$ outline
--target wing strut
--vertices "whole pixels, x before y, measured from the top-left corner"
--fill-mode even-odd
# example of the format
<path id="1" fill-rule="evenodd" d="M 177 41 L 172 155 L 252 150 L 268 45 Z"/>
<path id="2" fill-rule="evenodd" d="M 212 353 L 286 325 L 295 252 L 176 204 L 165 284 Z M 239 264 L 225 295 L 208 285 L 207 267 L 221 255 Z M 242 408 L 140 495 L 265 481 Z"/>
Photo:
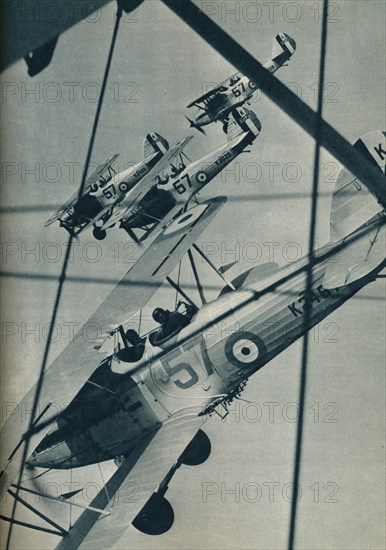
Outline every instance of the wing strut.
<path id="1" fill-rule="evenodd" d="M 54 521 L 27 502 L 13 491 L 9 490 L 9 494 L 28 509 L 45 521 L 50 525 L 59 531 L 54 533 L 63 536 L 67 535 L 67 531 Z M 36 528 L 31 523 L 30 528 Z"/>
<path id="2" fill-rule="evenodd" d="M 83 505 L 79 503 L 71 502 L 59 497 L 58 498 L 47 494 L 43 494 L 39 492 L 26 487 L 20 485 L 12 484 L 12 487 L 17 488 L 21 491 L 24 491 L 47 499 L 56 501 L 67 505 L 74 506 L 102 514 L 105 516 L 111 515 L 111 512 L 106 510 L 100 509 L 90 506 Z"/>
<path id="3" fill-rule="evenodd" d="M 182 297 L 186 300 L 194 307 L 198 309 L 196 305 L 186 293 L 182 290 L 180 286 L 176 283 L 168 276 L 167 278 L 166 276 L 166 281 L 178 292 L 180 293 Z"/>
<path id="4" fill-rule="evenodd" d="M 200 281 L 196 266 L 191 249 L 188 250 L 188 255 L 192 270 L 195 280 L 198 292 L 199 292 L 200 297 L 202 304 L 203 305 L 207 303 L 204 293 L 204 291 Z"/>
<path id="5" fill-rule="evenodd" d="M 9 518 L 5 516 L 1 515 L 0 514 L 0 519 L 1 519 L 9 523 L 32 529 L 50 534 L 53 534 L 62 537 L 64 534 L 58 531 L 35 525 L 15 519 L 16 518 Z"/>
<path id="6" fill-rule="evenodd" d="M 227 279 L 221 272 L 211 261 L 202 251 L 196 244 L 192 244 L 193 247 L 208 264 L 217 274 L 232 290 L 236 290 L 236 287 L 229 281 Z"/>

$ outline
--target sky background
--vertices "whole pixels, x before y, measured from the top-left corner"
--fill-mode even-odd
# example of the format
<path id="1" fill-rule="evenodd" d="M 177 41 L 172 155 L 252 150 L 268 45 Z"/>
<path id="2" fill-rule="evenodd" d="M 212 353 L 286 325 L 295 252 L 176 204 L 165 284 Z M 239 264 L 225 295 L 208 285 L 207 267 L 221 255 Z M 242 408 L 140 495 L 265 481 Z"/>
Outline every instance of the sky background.
<path id="1" fill-rule="evenodd" d="M 385 286 L 381 279 L 369 286 L 327 319 L 312 334 L 308 368 L 309 372 L 297 537 L 298 549 L 380 549 L 384 547 L 384 444 Z M 2 207 L 39 207 L 33 211 L 2 215 L 2 270 L 58 276 L 68 236 L 57 224 L 43 229 L 44 220 L 78 187 L 96 108 L 95 93 L 102 80 L 114 22 L 113 3 L 90 20 L 81 22 L 61 36 L 51 64 L 41 75 L 29 79 L 24 62 L 15 64 L 2 74 Z M 161 549 L 280 549 L 286 546 L 290 509 L 284 488 L 292 481 L 296 424 L 291 422 L 297 397 L 302 345 L 299 341 L 252 378 L 242 396 L 253 405 L 238 401 L 225 423 L 214 417 L 204 427 L 213 444 L 210 460 L 196 468 L 182 467 L 177 473 L 167 494 L 175 509 L 175 523 L 170 533 L 152 539 L 130 528 L 116 548 Z M 192 133 L 184 118 L 184 107 L 213 84 L 229 76 L 235 70 L 158 0 L 146 0 L 140 9 L 122 20 L 92 157 L 94 164 L 120 152 L 119 167 L 142 159 L 142 141 L 147 132 L 155 130 L 172 142 Z M 203 191 L 202 198 L 225 194 L 229 200 L 199 241 L 217 265 L 239 260 L 231 275 L 271 260 L 284 265 L 307 250 L 314 141 L 266 97 L 260 97 L 251 105 L 262 122 L 262 131 L 248 155 L 242 155 Z M 352 143 L 367 131 L 384 128 L 385 5 L 381 1 L 332 1 L 326 62 L 324 118 Z M 297 41 L 297 52 L 277 76 L 299 92 L 306 103 L 315 108 L 319 61 L 321 2 L 224 2 L 201 2 L 215 20 L 261 62 L 269 60 L 275 33 L 286 32 Z M 16 403 L 36 380 L 58 283 L 48 281 L 8 278 L 2 280 L 2 421 L 8 403 Z M 95 243 L 90 232 L 84 233 L 75 247 L 67 274 L 89 277 L 87 284 L 66 282 L 59 312 L 57 341 L 50 346 L 53 359 L 69 341 L 69 324 L 83 324 L 139 255 L 122 230 L 112 230 L 103 243 Z M 322 152 L 316 241 L 322 245 L 329 240 L 330 197 L 339 165 L 328 153 Z M 210 126 L 206 137 L 196 132 L 186 151 L 193 161 L 226 141 L 220 125 Z M 14 548 L 52 548 L 58 539 L 15 529 Z M 175 295 L 166 291 L 149 304 L 169 306 Z M 200 266 L 209 286 L 219 283 L 205 267 Z M 98 469 L 87 469 L 88 479 L 101 483 Z M 97 278 L 111 278 L 111 284 L 97 284 Z M 102 468 L 105 475 L 114 470 L 108 463 Z M 254 501 L 260 486 L 260 501 Z M 236 495 L 225 492 L 234 487 Z"/>

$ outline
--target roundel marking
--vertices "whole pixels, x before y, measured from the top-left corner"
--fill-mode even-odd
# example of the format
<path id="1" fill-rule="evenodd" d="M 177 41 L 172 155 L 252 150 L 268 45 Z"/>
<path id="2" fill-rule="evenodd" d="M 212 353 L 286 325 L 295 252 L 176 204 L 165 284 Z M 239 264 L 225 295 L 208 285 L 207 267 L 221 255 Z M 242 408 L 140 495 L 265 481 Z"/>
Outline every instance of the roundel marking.
<path id="1" fill-rule="evenodd" d="M 255 89 L 257 88 L 256 84 L 252 81 L 249 81 L 248 85 L 250 89 Z"/>
<path id="2" fill-rule="evenodd" d="M 208 176 L 207 175 L 204 171 L 201 171 L 196 174 L 196 179 L 200 184 L 204 183 L 208 180 Z"/>
<path id="3" fill-rule="evenodd" d="M 187 215 L 182 217 L 179 219 L 178 220 L 178 225 L 184 224 L 187 221 L 192 218 L 193 214 L 187 214 Z"/>
<path id="4" fill-rule="evenodd" d="M 238 331 L 230 336 L 227 340 L 225 346 L 225 353 L 226 357 L 230 363 L 237 367 L 254 367 L 258 366 L 262 359 L 266 354 L 266 347 L 263 341 L 256 335 L 252 333 L 243 331 Z"/>
<path id="5" fill-rule="evenodd" d="M 191 209 L 191 211 L 182 215 L 176 219 L 165 229 L 164 234 L 171 234 L 181 230 L 182 229 L 193 224 L 203 213 L 207 209 L 208 205 L 206 204 L 201 204 Z"/>
<path id="6" fill-rule="evenodd" d="M 119 183 L 119 190 L 123 193 L 127 192 L 129 187 L 128 188 L 128 184 L 124 181 L 121 181 L 123 182 Z"/>

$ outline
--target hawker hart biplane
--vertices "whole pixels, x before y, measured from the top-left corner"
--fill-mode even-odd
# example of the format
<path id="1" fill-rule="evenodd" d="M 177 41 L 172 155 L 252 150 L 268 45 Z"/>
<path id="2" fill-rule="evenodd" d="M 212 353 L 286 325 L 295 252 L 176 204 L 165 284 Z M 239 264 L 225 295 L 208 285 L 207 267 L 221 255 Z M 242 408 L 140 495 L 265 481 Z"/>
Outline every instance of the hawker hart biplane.
<path id="1" fill-rule="evenodd" d="M 228 140 L 224 145 L 186 166 L 183 150 L 191 137 L 186 138 L 178 142 L 169 150 L 166 140 L 155 134 L 150 134 L 146 137 L 144 149 L 145 159 L 139 164 L 113 176 L 112 164 L 116 156 L 99 166 L 86 180 L 87 187 L 79 200 L 76 192 L 47 222 L 46 226 L 58 219 L 61 225 L 71 232 L 78 228 L 76 235 L 91 225 L 94 225 L 93 236 L 99 240 L 103 240 L 108 229 L 119 223 L 119 227 L 124 229 L 134 241 L 141 242 L 156 231 L 163 228 L 177 218 L 184 219 L 194 196 L 249 145 L 254 141 L 261 129 L 260 122 L 252 111 L 241 108 L 236 110 L 231 114 L 227 134 Z M 137 237 L 139 231 L 143 232 Z"/>
<path id="2" fill-rule="evenodd" d="M 181 159 L 177 170 L 173 164 L 161 171 L 157 166 L 158 174 L 147 188 L 147 192 L 142 194 L 134 202 L 130 192 L 116 210 L 97 230 L 104 234 L 106 230 L 120 220 L 120 225 L 135 241 L 140 242 L 177 219 L 181 224 L 185 220 L 196 195 L 201 190 L 234 159 L 250 145 L 260 133 L 261 125 L 254 112 L 240 107 L 234 111 L 230 118 L 227 134 L 227 143 L 186 166 Z M 138 186 L 139 191 L 144 186 L 142 181 Z M 141 236 L 137 235 L 138 231 L 142 231 Z"/>
<path id="3" fill-rule="evenodd" d="M 161 535 L 173 525 L 174 512 L 165 494 L 176 470 L 183 464 L 196 465 L 205 461 L 210 453 L 210 441 L 202 430 L 203 417 L 215 413 L 226 415 L 231 401 L 237 398 L 251 376 L 369 283 L 375 281 L 385 265 L 386 223 L 385 211 L 373 194 L 344 167 L 338 175 L 331 206 L 331 243 L 318 250 L 312 269 L 312 290 L 309 303 L 305 299 L 307 256 L 282 269 L 274 263 L 257 266 L 229 281 L 194 243 L 227 199 L 219 197 L 195 207 L 190 218 L 183 223 L 173 222 L 162 232 L 100 306 L 89 321 L 104 327 L 105 332 L 98 346 L 85 342 L 81 331 L 48 368 L 39 400 L 39 412 L 31 429 L 27 464 L 21 464 L 24 427 L 20 410 L 30 411 L 36 388 L 31 389 L 9 417 L 2 431 L 2 488 L 23 502 L 31 492 L 62 506 L 70 502 L 86 509 L 69 528 L 44 515 L 50 531 L 62 537 L 57 549 L 102 549 L 114 547 L 131 524 L 144 533 Z M 70 469 L 116 458 L 117 470 L 88 506 L 76 500 L 78 491 L 54 496 L 29 488 L 27 481 L 15 486 L 16 474 L 24 468 L 28 476 L 41 481 L 55 470 Z M 166 279 L 181 295 L 181 311 L 157 312 L 153 319 L 159 324 L 148 333 L 133 329 L 131 320 L 148 302 Z M 355 144 L 356 149 L 384 171 L 386 154 L 385 132 L 368 133 Z M 193 253 L 200 254 L 224 281 L 217 300 L 207 302 Z M 169 276 L 187 252 L 201 302 L 197 304 Z M 115 498 L 122 486 L 136 487 L 135 499 Z M 304 318 L 307 302 L 310 322 L 305 327 Z M 41 512 L 28 503 L 30 512 Z M 273 323 L 278 330 L 270 330 Z"/>
<path id="4" fill-rule="evenodd" d="M 58 220 L 61 226 L 75 236 L 90 226 L 94 227 L 93 232 L 95 239 L 102 240 L 107 235 L 102 226 L 114 215 L 115 223 L 119 220 L 117 209 L 122 215 L 126 209 L 123 204 L 137 204 L 153 184 L 158 173 L 173 165 L 175 175 L 183 169 L 183 149 L 190 140 L 190 136 L 178 142 L 170 148 L 168 142 L 157 133 L 152 132 L 145 137 L 143 147 L 144 160 L 117 174 L 113 166 L 119 155 L 115 155 L 94 169 L 85 181 L 84 189 L 80 198 L 78 191 L 74 192 L 68 200 L 49 218 L 45 224 L 47 226 Z"/>
<path id="5" fill-rule="evenodd" d="M 257 90 L 256 84 L 239 72 L 237 72 L 207 92 L 190 103 L 187 107 L 188 110 L 196 106 L 197 110 L 193 117 L 186 117 L 191 126 L 205 133 L 202 127 L 213 122 L 222 121 L 224 133 L 226 132 L 230 113 L 236 108 L 249 101 Z M 295 52 L 296 48 L 296 42 L 285 33 L 279 33 L 275 38 L 272 53 L 272 58 L 263 65 L 269 72 L 274 73 L 281 67 L 285 65 Z"/>

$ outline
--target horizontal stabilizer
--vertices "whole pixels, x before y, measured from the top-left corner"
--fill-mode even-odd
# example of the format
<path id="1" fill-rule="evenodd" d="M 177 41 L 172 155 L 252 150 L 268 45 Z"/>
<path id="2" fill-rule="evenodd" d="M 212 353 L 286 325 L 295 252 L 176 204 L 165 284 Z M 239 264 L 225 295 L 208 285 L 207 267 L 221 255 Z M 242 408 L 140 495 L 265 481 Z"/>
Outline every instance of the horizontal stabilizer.
<path id="1" fill-rule="evenodd" d="M 323 281 L 323 288 L 330 289 L 338 288 L 358 280 L 366 276 L 379 266 L 385 260 L 386 240 L 386 228 L 381 219 L 374 224 L 374 228 L 369 231 L 367 227 L 363 228 L 363 236 L 346 245 L 338 254 L 333 256 L 328 262 Z"/>

